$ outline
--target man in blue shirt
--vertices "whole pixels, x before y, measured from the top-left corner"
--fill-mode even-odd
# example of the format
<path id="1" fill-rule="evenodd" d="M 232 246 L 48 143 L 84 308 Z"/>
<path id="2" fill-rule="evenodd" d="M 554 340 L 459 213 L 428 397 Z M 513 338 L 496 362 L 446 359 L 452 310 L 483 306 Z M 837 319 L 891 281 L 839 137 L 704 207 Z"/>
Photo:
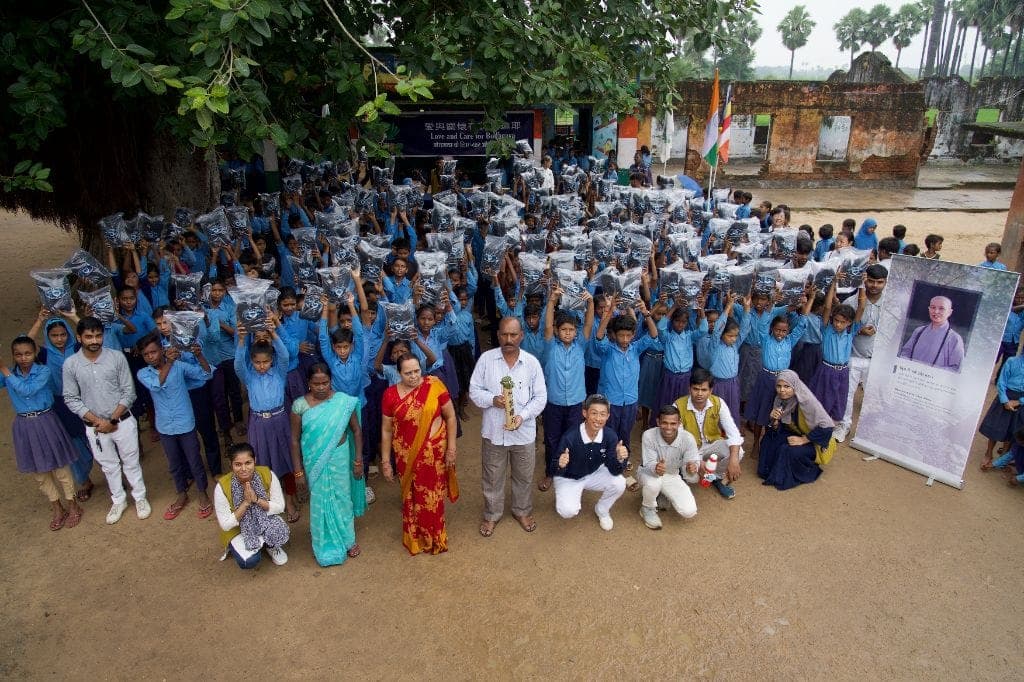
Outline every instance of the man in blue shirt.
<path id="1" fill-rule="evenodd" d="M 204 519 L 213 513 L 213 505 L 207 493 L 208 482 L 195 426 L 195 417 L 189 397 L 188 382 L 204 383 L 212 377 L 212 370 L 198 343 L 190 350 L 197 364 L 175 360 L 181 352 L 164 349 L 156 334 L 143 338 L 138 347 L 147 366 L 138 372 L 138 379 L 151 393 L 155 405 L 156 427 L 160 434 L 160 440 L 174 480 L 177 496 L 164 512 L 164 520 L 174 520 L 188 503 L 189 478 L 195 482 L 199 504 L 198 517 Z"/>

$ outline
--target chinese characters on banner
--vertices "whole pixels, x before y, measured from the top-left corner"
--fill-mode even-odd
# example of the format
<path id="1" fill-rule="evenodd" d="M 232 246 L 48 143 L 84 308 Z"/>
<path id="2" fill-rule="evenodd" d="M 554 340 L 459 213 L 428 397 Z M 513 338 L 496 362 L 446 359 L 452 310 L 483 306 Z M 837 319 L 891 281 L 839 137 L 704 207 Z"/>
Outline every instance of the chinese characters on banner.
<path id="1" fill-rule="evenodd" d="M 505 114 L 505 125 L 495 133 L 488 132 L 479 127 L 484 118 L 481 112 L 409 112 L 391 120 L 398 129 L 393 141 L 401 144 L 401 156 L 482 156 L 486 154 L 485 147 L 488 141 L 501 137 L 513 140 L 526 139 L 532 142 L 534 112 L 511 112 Z"/>

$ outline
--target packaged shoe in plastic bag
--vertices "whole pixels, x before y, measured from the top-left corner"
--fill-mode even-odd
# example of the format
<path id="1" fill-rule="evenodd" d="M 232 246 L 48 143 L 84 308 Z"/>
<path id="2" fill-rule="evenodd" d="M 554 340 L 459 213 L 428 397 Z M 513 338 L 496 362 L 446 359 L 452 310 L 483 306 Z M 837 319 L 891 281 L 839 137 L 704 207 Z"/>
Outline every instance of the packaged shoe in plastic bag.
<path id="1" fill-rule="evenodd" d="M 801 268 L 781 268 L 776 272 L 779 278 L 781 298 L 780 304 L 788 306 L 800 305 L 805 294 L 807 282 L 812 275 L 811 271 L 805 267 Z"/>
<path id="2" fill-rule="evenodd" d="M 196 272 L 187 274 L 171 274 L 171 281 L 173 301 L 177 307 L 200 312 L 202 308 L 202 284 L 203 273 Z"/>
<path id="3" fill-rule="evenodd" d="M 100 287 L 111 283 L 112 273 L 87 251 L 83 249 L 76 249 L 62 267 L 69 270 L 77 277 L 79 282 L 88 284 L 91 288 Z"/>
<path id="4" fill-rule="evenodd" d="M 871 249 L 859 250 L 854 247 L 850 246 L 840 249 L 832 261 L 838 260 L 840 268 L 837 274 L 838 280 L 837 288 L 856 288 L 862 285 L 866 271 L 870 264 L 870 258 L 872 253 Z"/>
<path id="5" fill-rule="evenodd" d="M 105 243 L 114 248 L 120 248 L 130 244 L 128 229 L 123 212 L 118 212 L 107 216 L 99 220 L 98 224 Z"/>
<path id="6" fill-rule="evenodd" d="M 321 298 L 325 292 L 319 285 L 313 284 L 307 284 L 299 312 L 300 319 L 311 321 L 316 321 L 320 320 L 322 316 L 323 305 Z"/>
<path id="7" fill-rule="evenodd" d="M 339 305 L 347 303 L 347 294 L 351 291 L 353 284 L 353 280 L 351 271 L 340 267 L 318 268 L 317 273 L 320 277 L 323 291 L 327 294 L 329 302 Z"/>
<path id="8" fill-rule="evenodd" d="M 381 278 L 384 266 L 387 259 L 391 252 L 389 248 L 375 246 L 364 239 L 359 242 L 358 251 L 360 262 L 360 271 L 362 280 L 368 282 L 374 282 Z"/>
<path id="9" fill-rule="evenodd" d="M 230 245 L 232 241 L 231 230 L 224 207 L 221 206 L 208 213 L 199 216 L 195 218 L 195 224 L 207 234 L 208 240 L 211 247 L 224 247 Z"/>
<path id="10" fill-rule="evenodd" d="M 395 339 L 411 340 L 415 338 L 417 334 L 415 323 L 415 308 L 413 302 L 409 300 L 402 304 L 386 302 L 382 304 L 386 318 L 386 329 Z"/>
<path id="11" fill-rule="evenodd" d="M 205 317 L 203 312 L 187 311 L 166 311 L 165 316 L 169 322 L 171 329 L 170 342 L 172 347 L 184 352 L 191 352 L 199 340 L 201 326 Z"/>
<path id="12" fill-rule="evenodd" d="M 111 287 L 109 285 L 98 288 L 94 291 L 84 291 L 80 290 L 78 293 L 79 298 L 88 309 L 90 314 L 100 320 L 104 325 L 108 325 L 112 323 L 117 319 L 116 310 L 111 291 Z"/>
<path id="13" fill-rule="evenodd" d="M 269 280 L 256 279 L 236 276 L 237 286 L 229 288 L 229 293 L 236 304 L 236 314 L 239 322 L 250 332 L 260 331 L 268 328 L 268 311 L 265 300 L 265 295 L 271 284 Z"/>

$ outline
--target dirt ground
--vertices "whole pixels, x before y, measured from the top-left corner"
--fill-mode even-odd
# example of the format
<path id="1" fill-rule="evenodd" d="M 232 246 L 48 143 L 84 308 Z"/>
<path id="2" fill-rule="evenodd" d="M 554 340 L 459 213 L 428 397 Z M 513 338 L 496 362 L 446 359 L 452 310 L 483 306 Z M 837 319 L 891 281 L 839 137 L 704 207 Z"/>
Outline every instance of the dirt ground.
<path id="1" fill-rule="evenodd" d="M 160 518 L 173 493 L 165 459 L 148 441 L 143 465 L 155 514 L 142 522 L 129 510 L 116 526 L 103 525 L 109 501 L 100 483 L 79 528 L 48 532 L 49 508 L 29 477 L 16 473 L 8 427 L 0 431 L 0 532 L 8 544 L 0 554 L 0 676 L 7 678 L 236 678 L 240 677 L 397 679 L 617 678 L 816 679 L 1012 679 L 1024 665 L 1018 634 L 1024 621 L 1016 602 L 1024 537 L 1015 528 L 1024 499 L 997 475 L 978 472 L 979 438 L 962 492 L 939 484 L 927 488 L 921 476 L 881 461 L 863 462 L 860 454 L 843 445 L 818 482 L 783 493 L 760 485 L 748 461 L 734 500 L 725 501 L 712 491 L 696 490 L 700 514 L 688 522 L 664 513 L 665 529 L 652 533 L 639 520 L 639 494 L 627 493 L 614 507 L 615 531 L 602 533 L 586 499 L 582 516 L 569 522 L 555 516 L 552 491 L 534 495 L 538 531 L 527 536 L 508 515 L 488 540 L 476 534 L 482 503 L 479 487 L 479 412 L 475 412 L 459 445 L 463 498 L 449 509 L 450 552 L 443 556 L 410 558 L 402 547 L 397 486 L 373 479 L 379 499 L 356 525 L 363 556 L 326 570 L 314 563 L 306 520 L 292 527 L 289 565 L 242 573 L 231 562 L 220 563 L 215 520 L 197 520 L 194 501 L 175 522 Z M 38 306 L 27 270 L 61 262 L 75 245 L 73 237 L 20 216 L 0 214 L 5 247 L 0 264 L 2 353 L 12 336 L 27 327 Z M 908 213 L 875 214 L 885 234 L 896 221 L 909 226 L 909 241 L 921 242 L 930 230 L 946 235 L 944 259 L 978 262 L 985 242 L 999 240 L 1006 214 Z M 838 223 L 844 215 L 797 213 L 793 222 Z M 0 423 L 10 424 L 10 401 L 0 399 Z"/>

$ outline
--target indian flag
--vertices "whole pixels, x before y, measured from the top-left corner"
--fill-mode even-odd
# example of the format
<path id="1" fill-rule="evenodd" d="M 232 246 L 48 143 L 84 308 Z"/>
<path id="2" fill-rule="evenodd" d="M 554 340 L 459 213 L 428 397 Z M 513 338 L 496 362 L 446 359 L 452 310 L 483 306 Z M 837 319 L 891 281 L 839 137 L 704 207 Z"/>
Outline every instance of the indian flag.
<path id="1" fill-rule="evenodd" d="M 729 154 L 729 147 L 731 135 L 731 116 L 732 94 L 732 85 L 730 84 L 727 88 L 725 99 L 724 112 L 720 133 L 718 137 L 718 153 L 720 163 L 724 165 L 728 162 Z"/>
<path id="2" fill-rule="evenodd" d="M 714 79 L 710 104 L 704 139 L 702 147 L 702 156 L 710 166 L 716 167 L 718 159 L 719 119 L 719 110 L 718 106 L 719 96 L 719 76 L 718 71 L 716 68 Z"/>

